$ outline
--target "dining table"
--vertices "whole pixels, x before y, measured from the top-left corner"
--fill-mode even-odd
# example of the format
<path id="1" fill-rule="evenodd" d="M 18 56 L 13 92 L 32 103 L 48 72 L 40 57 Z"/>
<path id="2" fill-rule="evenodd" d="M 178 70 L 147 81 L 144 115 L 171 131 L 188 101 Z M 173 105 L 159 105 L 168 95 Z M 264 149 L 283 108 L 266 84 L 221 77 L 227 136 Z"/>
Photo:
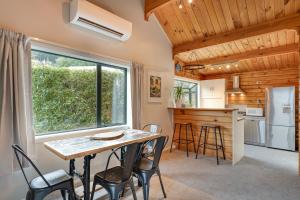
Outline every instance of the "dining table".
<path id="1" fill-rule="evenodd" d="M 73 177 L 78 176 L 82 182 L 83 188 L 83 196 L 84 200 L 90 200 L 90 175 L 91 171 L 90 166 L 91 160 L 95 158 L 97 154 L 109 150 L 125 146 L 130 144 L 137 143 L 141 143 L 158 138 L 161 135 L 158 133 L 154 133 L 141 130 L 132 129 L 128 129 L 124 130 L 122 136 L 111 140 L 97 140 L 90 136 L 77 137 L 45 142 L 44 145 L 47 149 L 53 153 L 61 159 L 69 161 L 69 175 Z M 75 170 L 75 159 L 83 159 L 84 160 L 83 165 L 83 173 L 81 174 Z"/>

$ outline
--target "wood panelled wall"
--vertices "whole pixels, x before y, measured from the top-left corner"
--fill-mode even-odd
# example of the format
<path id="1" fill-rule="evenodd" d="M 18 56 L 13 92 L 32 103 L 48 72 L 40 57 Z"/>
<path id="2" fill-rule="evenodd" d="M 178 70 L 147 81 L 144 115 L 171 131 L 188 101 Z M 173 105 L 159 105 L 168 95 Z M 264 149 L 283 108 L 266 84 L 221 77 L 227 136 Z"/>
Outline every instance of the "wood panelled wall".
<path id="1" fill-rule="evenodd" d="M 205 76 L 205 80 L 221 78 L 226 78 L 226 88 L 232 88 L 232 75 L 240 75 L 240 88 L 244 90 L 245 94 L 244 96 L 240 95 L 228 95 L 228 103 L 236 105 L 241 104 L 247 105 L 249 107 L 260 107 L 264 108 L 265 100 L 265 88 L 272 86 L 274 87 L 285 86 L 295 86 L 296 90 L 296 147 L 298 150 L 299 132 L 298 128 L 299 126 L 299 102 L 299 84 L 298 68 L 290 68 L 286 69 L 279 69 L 263 71 L 257 71 L 249 72 L 234 74 L 228 74 Z"/>
<path id="2" fill-rule="evenodd" d="M 181 77 L 187 78 L 195 80 L 201 80 L 204 78 L 199 74 L 198 73 L 194 74 L 192 72 L 184 71 L 176 72 L 176 69 L 175 71 L 175 75 Z"/>
<path id="3" fill-rule="evenodd" d="M 175 109 L 173 115 L 174 123 L 193 123 L 193 130 L 196 146 L 197 147 L 200 135 L 201 126 L 205 123 L 216 123 L 222 126 L 222 136 L 224 144 L 225 156 L 227 160 L 232 160 L 232 124 L 233 116 L 231 111 L 202 111 L 186 109 Z M 211 128 L 209 136 L 206 141 L 211 144 L 215 144 L 215 140 L 213 131 Z M 186 126 L 182 126 L 181 138 L 185 142 L 186 134 Z M 180 146 L 177 142 L 176 147 L 183 151 L 186 151 L 186 145 L 183 141 Z M 215 156 L 216 150 L 206 149 L 206 155 Z M 177 125 L 176 130 L 174 137 L 175 139 L 179 139 L 179 130 L 181 126 Z M 188 145 L 189 151 L 194 152 L 194 148 L 192 143 Z M 191 139 L 190 129 L 188 127 L 188 139 Z M 199 148 L 199 154 L 203 154 L 203 148 Z M 220 150 L 219 155 L 221 159 L 223 158 Z M 201 143 L 203 143 L 204 134 L 201 139 Z M 219 138 L 218 141 L 219 144 Z"/>

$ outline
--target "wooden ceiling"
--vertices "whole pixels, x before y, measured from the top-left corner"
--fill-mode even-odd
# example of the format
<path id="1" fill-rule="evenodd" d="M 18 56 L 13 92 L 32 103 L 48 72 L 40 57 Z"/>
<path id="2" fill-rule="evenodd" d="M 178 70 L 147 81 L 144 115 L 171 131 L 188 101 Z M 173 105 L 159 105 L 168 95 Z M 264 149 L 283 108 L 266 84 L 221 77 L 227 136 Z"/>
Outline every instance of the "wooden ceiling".
<path id="1" fill-rule="evenodd" d="M 145 17 L 148 18 L 151 13 L 154 13 L 173 45 L 173 55 L 175 59 L 186 64 L 191 64 L 218 65 L 218 67 L 207 67 L 196 72 L 204 75 L 209 74 L 231 73 L 256 70 L 263 70 L 277 68 L 294 67 L 299 65 L 299 36 L 297 32 L 300 30 L 300 0 L 193 0 L 191 4 L 186 0 L 181 0 L 183 7 L 179 8 L 179 0 L 145 0 Z M 238 62 L 238 67 L 232 66 L 226 69 L 225 64 L 233 62 Z M 220 68 L 220 63 L 225 65 Z"/>

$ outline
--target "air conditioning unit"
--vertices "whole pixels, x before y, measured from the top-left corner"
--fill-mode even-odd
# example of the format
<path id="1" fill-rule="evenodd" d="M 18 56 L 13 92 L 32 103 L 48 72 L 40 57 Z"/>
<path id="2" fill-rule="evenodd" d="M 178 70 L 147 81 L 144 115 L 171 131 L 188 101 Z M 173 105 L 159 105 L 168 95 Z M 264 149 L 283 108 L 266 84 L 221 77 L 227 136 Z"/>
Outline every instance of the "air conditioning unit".
<path id="1" fill-rule="evenodd" d="M 121 41 L 125 41 L 129 39 L 131 35 L 132 31 L 132 23 L 120 17 L 116 16 L 116 15 L 93 4 L 85 0 L 72 0 L 70 4 L 70 23 L 77 25 L 96 32 L 100 33 L 109 37 L 117 39 Z"/>

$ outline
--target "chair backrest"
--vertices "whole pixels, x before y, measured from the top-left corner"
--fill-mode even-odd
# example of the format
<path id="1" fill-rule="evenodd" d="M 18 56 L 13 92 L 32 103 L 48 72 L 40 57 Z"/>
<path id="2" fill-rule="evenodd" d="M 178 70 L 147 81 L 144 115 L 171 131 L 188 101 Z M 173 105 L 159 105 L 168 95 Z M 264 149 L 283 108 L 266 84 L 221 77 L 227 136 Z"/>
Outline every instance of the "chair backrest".
<path id="1" fill-rule="evenodd" d="M 36 166 L 33 162 L 26 154 L 19 145 L 14 144 L 12 147 L 16 156 L 18 162 L 25 179 L 30 189 L 30 183 L 27 176 L 26 175 L 24 168 L 25 168 L 23 164 L 22 164 L 24 160 L 28 162 L 33 168 L 36 172 L 44 181 L 47 185 L 48 186 L 50 186 L 49 182 L 48 182 Z"/>
<path id="2" fill-rule="evenodd" d="M 162 152 L 168 141 L 169 136 L 160 136 L 160 137 L 156 139 L 156 142 L 153 154 L 154 155 L 152 169 L 157 168 L 162 154 Z"/>
<path id="3" fill-rule="evenodd" d="M 136 144 L 131 144 L 126 147 L 126 152 L 123 152 L 123 159 L 124 157 L 123 166 L 124 168 L 122 176 L 122 180 L 124 181 L 128 180 L 131 176 L 132 171 L 134 164 L 136 160 L 136 157 L 138 149 L 138 143 L 134 143 Z"/>
<path id="4" fill-rule="evenodd" d="M 143 130 L 148 131 L 152 133 L 162 133 L 162 129 L 160 125 L 154 124 L 148 124 L 144 126 L 143 129 Z"/>

